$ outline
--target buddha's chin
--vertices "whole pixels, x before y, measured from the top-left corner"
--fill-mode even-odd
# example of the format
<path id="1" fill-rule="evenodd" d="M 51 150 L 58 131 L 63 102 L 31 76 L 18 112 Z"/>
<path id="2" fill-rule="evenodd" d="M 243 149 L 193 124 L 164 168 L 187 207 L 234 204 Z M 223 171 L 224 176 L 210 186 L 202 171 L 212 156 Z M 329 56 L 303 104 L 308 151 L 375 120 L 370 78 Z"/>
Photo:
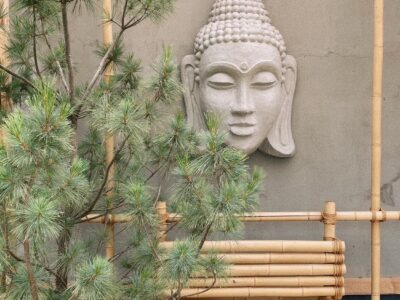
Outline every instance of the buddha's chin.
<path id="1" fill-rule="evenodd" d="M 248 155 L 249 155 L 256 151 L 262 142 L 254 135 L 239 136 L 239 135 L 230 134 L 227 140 L 226 139 L 226 144 L 234 148 L 241 150 L 247 154 Z"/>

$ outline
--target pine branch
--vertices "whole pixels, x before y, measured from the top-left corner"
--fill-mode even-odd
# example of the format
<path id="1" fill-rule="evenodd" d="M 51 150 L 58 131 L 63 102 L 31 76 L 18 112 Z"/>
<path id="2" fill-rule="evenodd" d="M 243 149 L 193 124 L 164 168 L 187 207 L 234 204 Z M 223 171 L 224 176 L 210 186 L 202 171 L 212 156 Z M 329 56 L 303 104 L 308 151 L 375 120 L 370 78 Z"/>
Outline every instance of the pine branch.
<path id="1" fill-rule="evenodd" d="M 74 77 L 72 64 L 71 59 L 71 47 L 69 30 L 68 25 L 67 1 L 68 0 L 61 0 L 61 6 L 62 18 L 63 30 L 65 46 L 65 53 L 67 64 L 68 73 L 69 87 L 69 92 L 70 102 L 73 106 L 75 100 L 74 81 Z"/>
<path id="2" fill-rule="evenodd" d="M 122 36 L 125 30 L 123 26 L 119 32 L 112 44 L 109 47 L 107 51 L 100 62 L 99 66 L 91 80 L 85 92 L 82 97 L 83 102 L 88 96 L 89 96 L 95 85 L 106 68 L 110 57 L 112 52 L 115 48 Z"/>
<path id="3" fill-rule="evenodd" d="M 69 95 L 69 93 L 70 93 L 68 84 L 67 83 L 65 76 L 60 63 L 57 59 L 56 61 L 57 69 L 62 82 L 64 87 Z M 40 18 L 42 30 L 42 34 L 44 38 L 45 42 L 50 52 L 53 54 L 53 48 L 52 48 L 45 31 L 43 20 L 44 19 Z"/>
<path id="4" fill-rule="evenodd" d="M 130 136 L 131 135 L 127 135 L 123 141 L 119 148 L 115 153 L 112 159 L 108 165 L 106 171 L 105 176 L 102 183 L 100 188 L 97 193 L 96 196 L 92 202 L 86 210 L 82 213 L 75 217 L 75 222 L 79 223 L 81 219 L 91 212 L 101 197 L 107 184 L 110 172 L 112 167 L 116 161 L 117 158 L 122 151 L 126 143 Z"/>
<path id="5" fill-rule="evenodd" d="M 36 91 L 38 91 L 36 87 L 35 87 L 33 83 L 24 77 L 19 75 L 6 67 L 4 65 L 0 64 L 0 69 L 4 71 L 10 75 L 23 82 L 32 88 Z"/>
<path id="6" fill-rule="evenodd" d="M 11 250 L 8 248 L 7 252 L 11 257 L 17 261 L 25 264 L 26 263 L 25 259 L 24 259 L 20 257 Z M 57 277 L 57 274 L 50 268 L 44 265 L 42 265 L 31 262 L 32 266 L 35 266 L 40 267 L 44 269 L 50 274 L 56 277 Z"/>
<path id="7" fill-rule="evenodd" d="M 33 37 L 32 35 L 33 43 L 33 54 L 35 69 L 38 76 L 42 81 L 42 76 L 40 70 L 38 62 L 37 47 L 37 40 L 36 31 L 37 21 L 36 8 L 37 7 L 33 6 Z"/>
<path id="8" fill-rule="evenodd" d="M 185 296 L 185 298 L 188 298 L 197 296 L 205 293 L 212 289 L 215 285 L 217 281 L 217 278 L 215 273 L 213 271 L 213 281 L 211 285 L 205 289 L 196 293 L 190 294 Z"/>

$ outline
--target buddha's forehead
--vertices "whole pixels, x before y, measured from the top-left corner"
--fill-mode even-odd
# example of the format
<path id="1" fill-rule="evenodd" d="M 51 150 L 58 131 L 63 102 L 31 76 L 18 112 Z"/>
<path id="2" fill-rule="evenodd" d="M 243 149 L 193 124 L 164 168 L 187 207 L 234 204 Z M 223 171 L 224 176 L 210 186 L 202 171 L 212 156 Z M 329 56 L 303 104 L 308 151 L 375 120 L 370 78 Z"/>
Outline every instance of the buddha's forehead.
<path id="1" fill-rule="evenodd" d="M 202 55 L 199 66 L 200 72 L 206 69 L 210 64 L 221 63 L 230 63 L 239 67 L 245 63 L 251 68 L 253 66 L 263 61 L 270 61 L 280 68 L 282 67 L 281 57 L 279 51 L 274 47 L 268 44 L 256 43 L 246 42 L 248 43 L 224 43 L 211 46 Z"/>

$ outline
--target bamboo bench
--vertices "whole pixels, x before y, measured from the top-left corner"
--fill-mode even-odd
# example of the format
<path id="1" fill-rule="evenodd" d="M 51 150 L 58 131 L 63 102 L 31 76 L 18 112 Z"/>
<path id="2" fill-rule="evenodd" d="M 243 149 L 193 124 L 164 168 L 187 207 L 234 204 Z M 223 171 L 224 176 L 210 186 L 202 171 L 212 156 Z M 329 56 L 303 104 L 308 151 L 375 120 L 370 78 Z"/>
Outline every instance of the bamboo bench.
<path id="1" fill-rule="evenodd" d="M 328 202 L 325 208 L 323 221 L 325 225 L 324 241 L 219 241 L 205 242 L 202 253 L 212 252 L 218 254 L 225 262 L 229 264 L 226 277 L 218 279 L 211 278 L 201 274 L 196 274 L 189 280 L 188 287 L 182 290 L 183 298 L 222 299 L 247 299 L 320 297 L 327 299 L 341 299 L 345 293 L 344 286 L 344 276 L 346 272 L 345 259 L 345 243 L 335 239 L 335 208 L 334 203 Z M 165 241 L 161 243 L 163 247 L 170 249 L 173 245 L 174 241 Z M 165 207 L 160 209 L 165 211 Z"/>

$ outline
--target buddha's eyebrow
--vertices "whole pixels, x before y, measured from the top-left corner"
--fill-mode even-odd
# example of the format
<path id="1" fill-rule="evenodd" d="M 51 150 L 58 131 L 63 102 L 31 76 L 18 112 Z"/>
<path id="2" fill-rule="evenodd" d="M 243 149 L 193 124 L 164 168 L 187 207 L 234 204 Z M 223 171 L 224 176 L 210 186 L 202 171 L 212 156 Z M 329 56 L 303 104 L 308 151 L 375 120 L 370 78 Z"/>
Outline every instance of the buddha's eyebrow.
<path id="1" fill-rule="evenodd" d="M 232 63 L 226 62 L 218 62 L 210 64 L 206 66 L 205 75 L 208 76 L 218 72 L 233 72 L 237 74 L 248 74 L 255 73 L 259 71 L 268 71 L 274 74 L 277 78 L 281 79 L 282 74 L 281 68 L 278 64 L 273 61 L 268 60 L 264 60 L 257 63 L 250 67 L 248 70 L 244 71 L 237 65 Z"/>

